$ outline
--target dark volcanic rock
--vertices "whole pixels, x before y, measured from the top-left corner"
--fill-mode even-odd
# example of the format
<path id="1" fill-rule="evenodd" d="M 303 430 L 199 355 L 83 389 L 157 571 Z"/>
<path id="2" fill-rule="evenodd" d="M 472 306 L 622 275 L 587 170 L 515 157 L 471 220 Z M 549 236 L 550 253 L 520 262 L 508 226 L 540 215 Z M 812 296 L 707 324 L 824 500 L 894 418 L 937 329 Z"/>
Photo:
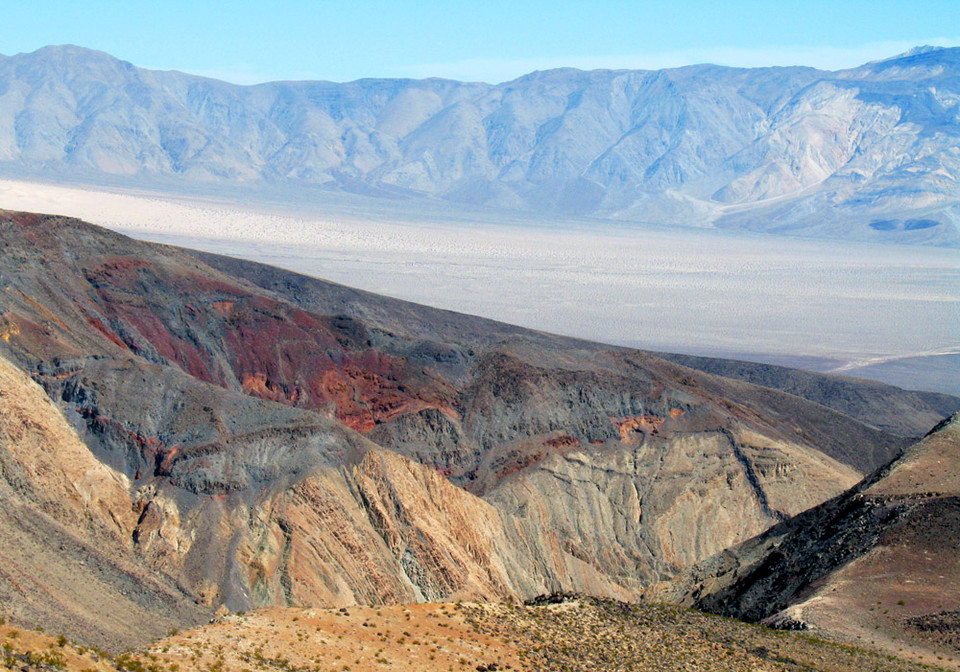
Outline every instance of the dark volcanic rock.
<path id="1" fill-rule="evenodd" d="M 899 435 L 919 437 L 940 419 L 960 410 L 960 399 L 949 395 L 930 392 L 911 392 L 881 383 L 817 373 L 773 365 L 679 354 L 660 353 L 664 359 L 724 377 L 737 379 L 789 393 L 828 407 L 882 430 Z"/>

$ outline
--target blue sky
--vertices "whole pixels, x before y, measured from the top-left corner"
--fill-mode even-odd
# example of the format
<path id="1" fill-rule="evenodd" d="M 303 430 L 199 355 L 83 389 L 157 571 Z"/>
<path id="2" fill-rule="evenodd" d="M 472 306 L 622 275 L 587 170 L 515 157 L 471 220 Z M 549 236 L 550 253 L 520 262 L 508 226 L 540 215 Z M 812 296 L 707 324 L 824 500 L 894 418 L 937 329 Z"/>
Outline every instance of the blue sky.
<path id="1" fill-rule="evenodd" d="M 762 0 L 627 2 L 514 1 L 460 2 L 431 0 L 383 2 L 364 0 L 349 2 L 236 0 L 229 2 L 195 0 L 59 1 L 5 2 L 0 27 L 0 54 L 34 51 L 43 45 L 71 43 L 102 50 L 144 67 L 182 70 L 242 83 L 282 79 L 321 79 L 344 81 L 365 77 L 442 77 L 500 82 L 537 69 L 567 66 L 583 68 L 658 68 L 705 62 L 744 66 L 800 64 L 835 69 L 893 55 L 919 44 L 960 45 L 960 0 L 916 0 L 826 1 Z"/>

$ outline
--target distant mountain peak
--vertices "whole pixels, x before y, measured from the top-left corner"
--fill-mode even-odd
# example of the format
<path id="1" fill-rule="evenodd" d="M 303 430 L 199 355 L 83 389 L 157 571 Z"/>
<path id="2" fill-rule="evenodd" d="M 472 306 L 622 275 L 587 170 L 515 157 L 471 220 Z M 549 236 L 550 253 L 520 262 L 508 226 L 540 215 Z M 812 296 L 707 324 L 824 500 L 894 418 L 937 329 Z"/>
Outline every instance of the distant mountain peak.
<path id="1" fill-rule="evenodd" d="M 914 56 L 936 52 L 945 50 L 947 48 L 944 47 L 928 45 L 921 45 L 913 48 L 895 58 L 913 57 Z"/>
<path id="2" fill-rule="evenodd" d="M 32 52 L 17 54 L 11 58 L 14 63 L 25 63 L 48 68 L 51 73 L 66 73 L 85 69 L 102 70 L 127 71 L 138 70 L 136 66 L 129 62 L 116 57 L 106 52 L 71 44 L 44 46 Z"/>
<path id="3" fill-rule="evenodd" d="M 960 46 L 953 46 L 949 47 L 928 45 L 921 45 L 912 48 L 905 52 L 888 58 L 878 60 L 873 62 L 874 65 L 879 64 L 888 65 L 903 61 L 938 62 L 946 60 L 952 61 L 960 57 Z"/>
<path id="4" fill-rule="evenodd" d="M 77 45 L 68 43 L 57 45 L 49 45 L 39 48 L 32 52 L 25 52 L 18 55 L 27 56 L 47 57 L 52 56 L 81 56 L 107 58 L 114 61 L 121 60 L 107 52 Z"/>

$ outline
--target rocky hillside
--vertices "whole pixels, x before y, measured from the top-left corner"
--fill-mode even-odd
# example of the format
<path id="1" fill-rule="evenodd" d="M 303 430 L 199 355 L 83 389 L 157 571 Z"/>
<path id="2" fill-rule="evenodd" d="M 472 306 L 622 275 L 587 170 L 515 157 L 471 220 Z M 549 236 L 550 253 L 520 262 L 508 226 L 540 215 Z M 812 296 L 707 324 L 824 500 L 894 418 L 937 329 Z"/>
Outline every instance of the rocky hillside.
<path id="1" fill-rule="evenodd" d="M 957 204 L 958 67 L 960 50 L 925 48 L 848 71 L 828 72 L 803 67 L 742 69 L 705 65 L 658 71 L 581 71 L 566 69 L 538 72 L 498 85 L 440 80 L 363 80 L 342 84 L 326 82 L 277 82 L 245 87 L 179 73 L 144 70 L 100 52 L 65 46 L 0 58 L 0 165 L 13 173 L 92 179 L 127 177 L 132 185 L 173 187 L 203 183 L 319 187 L 379 197 L 440 199 L 452 203 L 673 224 L 727 227 L 887 241 L 958 245 Z"/>
<path id="2" fill-rule="evenodd" d="M 0 359 L 0 546 L 0 614 L 17 622 L 38 625 L 79 638 L 88 643 L 114 649 L 132 646 L 166 634 L 169 629 L 185 623 L 200 623 L 208 615 L 180 589 L 142 566 L 134 555 L 132 534 L 137 523 L 127 478 L 96 459 L 37 384 L 4 360 Z"/>
<path id="3" fill-rule="evenodd" d="M 447 672 L 452 669 L 486 672 L 555 670 L 565 672 L 621 671 L 640 672 L 742 672 L 746 671 L 781 672 L 816 670 L 823 672 L 919 672 L 942 669 L 935 659 L 922 664 L 856 647 L 842 646 L 801 634 L 774 631 L 681 608 L 658 605 L 634 605 L 579 596 L 552 595 L 526 605 L 456 603 L 338 609 L 266 609 L 244 614 L 220 614 L 211 625 L 172 634 L 144 649 L 115 656 L 78 646 L 70 641 L 0 623 L 0 638 L 8 667 L 26 672 L 55 669 L 92 672 L 122 670 L 286 670 L 297 672 L 347 668 L 354 672 L 376 672 L 386 669 L 414 669 L 421 672 Z"/>
<path id="4" fill-rule="evenodd" d="M 850 491 L 777 526 L 761 536 L 722 553 L 684 574 L 671 584 L 650 593 L 723 614 L 751 620 L 762 620 L 788 628 L 809 629 L 847 640 L 875 645 L 893 652 L 910 651 L 923 655 L 960 660 L 960 568 L 957 563 L 960 538 L 960 418 L 955 414 L 893 462 Z"/>
<path id="5" fill-rule="evenodd" d="M 862 379 L 855 380 L 837 375 L 819 374 L 781 366 L 752 362 L 667 353 L 656 353 L 664 359 L 720 376 L 741 380 L 783 391 L 813 401 L 890 433 L 906 436 L 922 436 L 945 417 L 957 411 L 957 398 L 950 395 L 930 392 L 907 392 L 891 386 Z"/>
<path id="6" fill-rule="evenodd" d="M 117 522 L 108 521 L 94 499 L 84 506 L 136 568 L 175 584 L 201 606 L 325 605 L 340 606 L 479 598 L 517 599 L 564 589 L 624 599 L 841 492 L 896 455 L 909 441 L 797 395 L 696 371 L 646 353 L 567 339 L 388 299 L 259 265 L 144 243 L 71 219 L 5 212 L 0 217 L 0 353 L 39 383 L 75 432 L 84 461 L 95 457 L 112 486 L 94 491 L 111 499 Z M 55 453 L 62 485 L 46 492 L 55 502 L 84 490 L 87 468 L 68 468 Z M 45 442 L 15 442 L 5 473 L 30 470 Z M 888 388 L 904 409 L 926 402 L 914 395 Z M 80 522 L 71 503 L 61 519 Z M 37 495 L 30 511 L 45 507 Z"/>

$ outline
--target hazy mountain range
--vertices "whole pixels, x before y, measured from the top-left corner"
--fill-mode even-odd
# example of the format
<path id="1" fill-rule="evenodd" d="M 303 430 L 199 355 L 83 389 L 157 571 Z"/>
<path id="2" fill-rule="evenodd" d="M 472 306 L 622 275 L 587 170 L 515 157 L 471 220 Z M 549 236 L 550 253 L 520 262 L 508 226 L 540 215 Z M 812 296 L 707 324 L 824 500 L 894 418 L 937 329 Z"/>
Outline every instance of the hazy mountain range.
<path id="1" fill-rule="evenodd" d="M 585 215 L 669 224 L 724 227 L 865 239 L 955 245 L 960 243 L 960 150 L 960 49 L 925 48 L 849 70 L 830 72 L 803 67 L 742 69 L 705 65 L 657 71 L 582 71 L 567 69 L 538 72 L 498 85 L 451 81 L 366 79 L 348 83 L 280 81 L 245 87 L 181 73 L 144 70 L 97 51 L 62 45 L 0 59 L 0 167 L 6 174 L 90 180 L 119 179 L 142 185 L 243 184 L 255 188 L 310 186 L 392 198 L 420 198 L 553 215 Z"/>

